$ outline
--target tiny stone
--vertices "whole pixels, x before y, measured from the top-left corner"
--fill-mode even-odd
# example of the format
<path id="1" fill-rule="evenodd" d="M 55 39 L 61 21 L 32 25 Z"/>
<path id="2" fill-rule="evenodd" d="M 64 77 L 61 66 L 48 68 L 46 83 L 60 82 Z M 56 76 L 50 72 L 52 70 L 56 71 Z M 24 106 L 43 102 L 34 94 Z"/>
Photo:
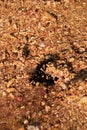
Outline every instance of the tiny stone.
<path id="1" fill-rule="evenodd" d="M 15 88 L 8 88 L 7 91 L 9 93 L 16 91 L 15 90 Z"/>
<path id="2" fill-rule="evenodd" d="M 55 95 L 55 92 L 51 92 L 52 95 Z"/>
<path id="3" fill-rule="evenodd" d="M 45 102 L 41 102 L 42 106 L 46 105 L 45 104 Z"/>
<path id="4" fill-rule="evenodd" d="M 63 91 L 64 90 L 66 89 L 66 85 L 64 84 L 61 86 Z"/>
<path id="5" fill-rule="evenodd" d="M 24 120 L 24 123 L 25 125 L 28 124 L 28 120 Z"/>
<path id="6" fill-rule="evenodd" d="M 17 25 L 15 23 L 13 26 L 14 29 L 17 29 Z"/>
<path id="7" fill-rule="evenodd" d="M 43 41 L 40 45 L 41 47 L 45 47 L 45 45 Z"/>
<path id="8" fill-rule="evenodd" d="M 24 130 L 24 127 L 22 127 L 17 130 Z"/>
<path id="9" fill-rule="evenodd" d="M 27 128 L 27 130 L 41 130 L 37 127 L 39 126 L 28 125 Z"/>
<path id="10" fill-rule="evenodd" d="M 41 110 L 38 114 L 40 117 L 42 114 Z"/>
<path id="11" fill-rule="evenodd" d="M 17 101 L 21 102 L 23 99 L 23 98 L 19 96 L 18 98 L 17 96 Z"/>
<path id="12" fill-rule="evenodd" d="M 15 79 L 14 78 L 12 79 L 9 81 L 8 80 L 7 87 L 11 86 Z"/>
<path id="13" fill-rule="evenodd" d="M 14 99 L 14 95 L 11 93 L 9 93 L 9 97 L 12 99 Z"/>
<path id="14" fill-rule="evenodd" d="M 58 124 L 55 124 L 55 127 L 58 127 Z"/>
<path id="15" fill-rule="evenodd" d="M 72 62 L 76 59 L 72 57 L 71 57 L 69 60 L 69 62 Z"/>
<path id="16" fill-rule="evenodd" d="M 38 82 L 36 82 L 36 86 L 39 86 L 40 83 Z"/>
<path id="17" fill-rule="evenodd" d="M 45 106 L 46 113 L 47 112 L 51 109 L 50 108 L 49 106 Z"/>
<path id="18" fill-rule="evenodd" d="M 1 94 L 5 97 L 6 96 L 6 92 L 4 92 Z"/>
<path id="19" fill-rule="evenodd" d="M 26 106 L 21 106 L 21 109 L 24 109 L 25 107 Z"/>

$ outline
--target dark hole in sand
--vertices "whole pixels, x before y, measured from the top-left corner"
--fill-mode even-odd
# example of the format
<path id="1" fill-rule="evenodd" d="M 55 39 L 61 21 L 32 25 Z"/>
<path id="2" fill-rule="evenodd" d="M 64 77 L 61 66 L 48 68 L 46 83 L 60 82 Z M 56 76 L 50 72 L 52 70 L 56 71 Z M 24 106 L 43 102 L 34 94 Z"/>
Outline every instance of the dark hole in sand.
<path id="1" fill-rule="evenodd" d="M 54 78 L 49 74 L 45 72 L 46 68 L 48 63 L 50 62 L 54 64 L 55 64 L 55 61 L 60 58 L 59 57 L 57 54 L 52 55 L 54 54 L 50 54 L 46 56 L 45 59 L 40 62 L 35 69 L 32 74 L 32 78 L 31 76 L 30 81 L 33 85 L 37 84 L 35 83 L 38 82 L 45 85 L 46 86 L 52 86 L 56 83 L 53 81 L 57 81 L 59 79 L 56 77 Z"/>

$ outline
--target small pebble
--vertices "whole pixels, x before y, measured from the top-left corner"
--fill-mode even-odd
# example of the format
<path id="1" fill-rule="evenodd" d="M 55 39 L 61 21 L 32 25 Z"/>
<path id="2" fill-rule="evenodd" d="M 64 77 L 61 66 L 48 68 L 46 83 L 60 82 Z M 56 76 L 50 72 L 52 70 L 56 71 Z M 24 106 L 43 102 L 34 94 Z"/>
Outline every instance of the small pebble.
<path id="1" fill-rule="evenodd" d="M 15 88 L 7 88 L 7 90 L 6 90 L 8 93 L 15 92 Z"/>
<path id="2" fill-rule="evenodd" d="M 2 92 L 3 97 L 5 97 L 7 95 L 6 92 Z"/>
<path id="3" fill-rule="evenodd" d="M 7 87 L 7 88 L 11 86 L 15 79 L 14 78 L 12 79 L 9 81 L 8 80 Z"/>
<path id="4" fill-rule="evenodd" d="M 42 103 L 41 101 L 42 106 L 46 105 L 45 104 L 44 100 Z"/>
<path id="5" fill-rule="evenodd" d="M 69 62 L 74 62 L 75 58 L 71 57 L 69 60 Z"/>
<path id="6" fill-rule="evenodd" d="M 18 98 L 17 96 L 17 101 L 21 102 L 23 99 L 20 95 Z"/>
<path id="7" fill-rule="evenodd" d="M 50 107 L 46 105 L 45 108 L 45 109 L 47 113 L 50 109 Z"/>
<path id="8" fill-rule="evenodd" d="M 22 127 L 17 130 L 24 130 L 24 127 Z"/>
<path id="9" fill-rule="evenodd" d="M 62 89 L 62 90 L 66 90 L 66 85 L 64 84 L 61 85 Z"/>
<path id="10" fill-rule="evenodd" d="M 40 46 L 42 47 L 46 47 L 45 46 L 44 42 L 41 42 Z"/>
<path id="11" fill-rule="evenodd" d="M 41 110 L 38 114 L 40 117 L 42 114 Z"/>
<path id="12" fill-rule="evenodd" d="M 40 130 L 38 126 L 28 125 L 27 128 L 27 130 Z"/>
<path id="13" fill-rule="evenodd" d="M 21 106 L 21 109 L 25 109 L 25 106 Z"/>
<path id="14" fill-rule="evenodd" d="M 26 120 L 28 119 L 24 120 L 24 124 L 27 125 L 28 124 L 28 120 Z"/>
<path id="15" fill-rule="evenodd" d="M 14 99 L 14 95 L 11 93 L 9 93 L 9 97 L 12 99 Z"/>

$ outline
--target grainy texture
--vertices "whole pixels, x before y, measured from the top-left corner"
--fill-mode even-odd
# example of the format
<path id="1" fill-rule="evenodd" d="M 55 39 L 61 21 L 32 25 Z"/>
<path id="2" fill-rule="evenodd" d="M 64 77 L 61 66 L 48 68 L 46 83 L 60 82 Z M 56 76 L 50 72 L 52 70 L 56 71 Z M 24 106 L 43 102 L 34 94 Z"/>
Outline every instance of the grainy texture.
<path id="1" fill-rule="evenodd" d="M 87 130 L 87 1 L 85 0 L 28 0 L 0 0 L 0 130 Z"/>

